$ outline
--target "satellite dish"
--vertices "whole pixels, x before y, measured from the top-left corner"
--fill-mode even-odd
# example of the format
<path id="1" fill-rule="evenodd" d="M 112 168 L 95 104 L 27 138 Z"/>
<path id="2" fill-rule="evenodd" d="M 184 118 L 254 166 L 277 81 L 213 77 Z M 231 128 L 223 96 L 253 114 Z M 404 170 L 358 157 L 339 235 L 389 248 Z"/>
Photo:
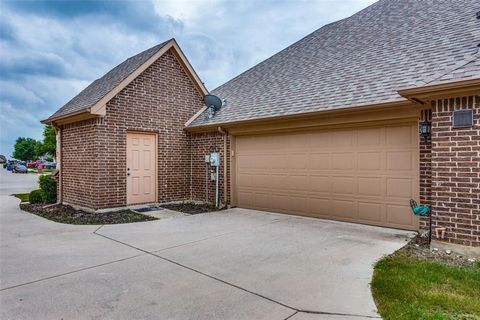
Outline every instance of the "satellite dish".
<path id="1" fill-rule="evenodd" d="M 218 111 L 222 106 L 222 100 L 218 97 L 214 95 L 207 95 L 205 96 L 204 97 L 204 102 L 207 107 L 213 107 L 214 111 Z"/>

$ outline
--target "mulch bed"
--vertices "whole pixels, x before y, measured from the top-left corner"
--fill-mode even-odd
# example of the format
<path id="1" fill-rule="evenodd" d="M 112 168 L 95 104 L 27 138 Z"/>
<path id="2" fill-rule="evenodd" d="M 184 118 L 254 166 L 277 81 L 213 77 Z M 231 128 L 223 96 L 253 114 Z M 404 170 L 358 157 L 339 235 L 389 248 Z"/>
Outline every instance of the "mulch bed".
<path id="1" fill-rule="evenodd" d="M 437 249 L 433 247 L 431 248 L 428 242 L 428 237 L 418 235 L 411 240 L 408 244 L 399 250 L 400 251 L 406 252 L 410 255 L 426 260 L 445 263 L 452 266 L 464 266 L 471 265 L 479 261 L 477 259 L 462 255 L 454 252 Z"/>
<path id="2" fill-rule="evenodd" d="M 161 205 L 162 208 L 164 208 L 189 214 L 196 214 L 210 212 L 220 210 L 209 204 L 197 204 L 189 202 L 185 202 L 187 203 L 178 203 Z"/>
<path id="3" fill-rule="evenodd" d="M 40 204 L 20 203 L 20 209 L 50 220 L 61 223 L 84 225 L 120 224 L 127 223 L 147 221 L 158 220 L 157 218 L 127 210 L 122 210 L 113 212 L 97 213 L 88 213 L 81 210 L 76 210 L 70 206 L 66 205 L 56 205 L 44 208 L 45 204 Z"/>

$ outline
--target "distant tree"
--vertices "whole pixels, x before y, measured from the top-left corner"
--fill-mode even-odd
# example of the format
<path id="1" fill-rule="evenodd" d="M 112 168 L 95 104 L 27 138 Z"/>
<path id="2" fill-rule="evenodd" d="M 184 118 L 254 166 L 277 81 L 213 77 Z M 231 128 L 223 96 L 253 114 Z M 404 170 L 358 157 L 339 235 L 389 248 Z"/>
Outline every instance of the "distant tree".
<path id="1" fill-rule="evenodd" d="M 44 127 L 43 136 L 42 148 L 43 154 L 41 155 L 48 154 L 52 156 L 55 156 L 56 152 L 56 134 L 54 129 L 51 125 L 47 125 Z"/>
<path id="2" fill-rule="evenodd" d="M 16 140 L 14 147 L 13 157 L 16 159 L 24 161 L 33 160 L 37 157 L 37 153 L 39 149 L 40 142 L 35 140 L 36 139 L 20 137 Z"/>
<path id="3" fill-rule="evenodd" d="M 37 143 L 35 144 L 34 151 L 35 155 L 34 158 L 43 158 L 41 157 L 45 154 L 44 149 L 43 143 L 40 141 L 36 141 Z"/>

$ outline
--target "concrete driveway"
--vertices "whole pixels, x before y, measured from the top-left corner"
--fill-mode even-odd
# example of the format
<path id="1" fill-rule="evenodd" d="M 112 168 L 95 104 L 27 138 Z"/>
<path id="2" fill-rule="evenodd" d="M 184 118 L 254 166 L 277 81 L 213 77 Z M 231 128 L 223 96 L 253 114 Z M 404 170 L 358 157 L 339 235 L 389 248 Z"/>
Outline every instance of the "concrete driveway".
<path id="1" fill-rule="evenodd" d="M 378 317 L 369 287 L 373 263 L 384 255 L 392 252 L 405 244 L 408 232 L 241 209 L 231 209 L 216 213 L 186 216 L 141 223 L 101 226 L 75 226 L 55 223 L 18 210 L 18 200 L 7 195 L 11 193 L 35 188 L 36 177 L 7 174 L 1 169 L 1 187 L 0 306 L 2 319 L 280 319 L 306 320 L 329 319 L 364 319 Z"/>

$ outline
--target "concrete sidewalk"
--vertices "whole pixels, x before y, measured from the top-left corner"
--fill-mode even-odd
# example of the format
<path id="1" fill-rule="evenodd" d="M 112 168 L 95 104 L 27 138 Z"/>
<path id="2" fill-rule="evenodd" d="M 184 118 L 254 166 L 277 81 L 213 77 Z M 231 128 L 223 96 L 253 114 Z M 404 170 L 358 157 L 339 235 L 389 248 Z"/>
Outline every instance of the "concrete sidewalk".
<path id="1" fill-rule="evenodd" d="M 377 317 L 369 286 L 373 263 L 382 256 L 400 248 L 405 242 L 407 232 L 241 209 L 131 224 L 96 226 L 76 226 L 55 223 L 18 210 L 18 199 L 8 196 L 14 190 L 35 189 L 35 180 L 25 175 L 19 183 L 16 175 L 7 176 L 2 172 L 1 178 L 0 237 L 0 274 L 1 278 L 0 305 L 2 319 L 58 319 L 62 318 L 115 319 L 288 319 L 300 320 L 339 319 L 347 320 Z M 18 185 L 10 190 L 9 185 Z"/>

